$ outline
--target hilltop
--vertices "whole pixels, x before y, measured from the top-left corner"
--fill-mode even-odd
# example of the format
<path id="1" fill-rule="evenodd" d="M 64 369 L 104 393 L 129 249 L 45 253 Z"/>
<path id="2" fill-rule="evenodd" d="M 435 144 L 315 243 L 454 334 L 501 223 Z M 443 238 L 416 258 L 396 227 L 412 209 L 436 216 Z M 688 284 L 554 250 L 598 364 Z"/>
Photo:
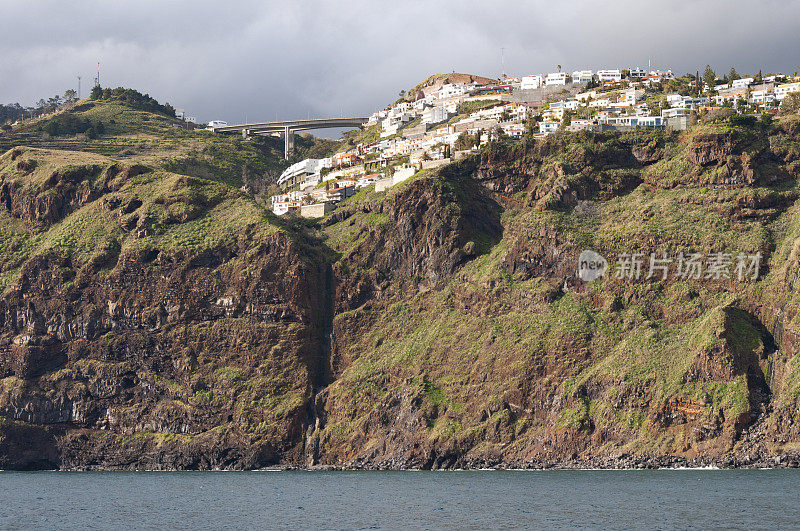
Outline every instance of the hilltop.
<path id="1" fill-rule="evenodd" d="M 405 99 L 412 101 L 419 99 L 420 95 L 423 97 L 441 89 L 444 84 L 486 84 L 498 82 L 498 80 L 472 74 L 454 73 L 447 74 L 433 74 L 407 91 L 405 93 Z"/>
<path id="2" fill-rule="evenodd" d="M 120 162 L 140 163 L 184 174 L 217 181 L 236 187 L 247 186 L 254 191 L 264 191 L 291 162 L 317 152 L 329 153 L 338 143 L 306 136 L 298 136 L 293 161 L 283 161 L 283 143 L 279 138 L 258 136 L 247 140 L 235 135 L 218 135 L 178 120 L 162 105 L 131 89 L 117 89 L 106 97 L 94 100 L 89 98 L 78 101 L 42 118 L 30 120 L 0 136 L 0 151 L 6 151 L 17 146 L 23 146 L 101 154 Z"/>
<path id="3" fill-rule="evenodd" d="M 499 136 L 450 164 L 421 170 L 381 193 L 368 185 L 319 220 L 275 217 L 248 188 L 245 174 L 262 175 L 284 166 L 282 145 L 270 138 L 250 140 L 179 128 L 170 116 L 115 101 L 82 101 L 67 112 L 28 124 L 1 140 L 10 146 L 0 160 L 0 440 L 0 468 L 191 469 L 327 466 L 361 468 L 420 468 L 722 465 L 727 466 L 799 466 L 800 382 L 798 347 L 800 116 L 786 115 L 767 121 L 711 114 L 684 131 L 556 132 L 540 138 Z M 67 113 L 84 125 L 104 124 L 94 139 L 44 135 L 48 120 L 66 119 Z M 607 275 L 590 282 L 578 277 L 579 255 L 590 249 L 610 262 Z M 703 256 L 699 278 L 676 271 L 680 254 Z M 668 275 L 650 274 L 650 259 L 669 256 Z M 738 257 L 760 257 L 760 271 L 736 270 Z M 728 270 L 709 268 L 715 252 L 729 256 Z M 634 253 L 641 258 L 641 274 L 623 268 Z M 306 152 L 327 147 L 307 138 Z"/>

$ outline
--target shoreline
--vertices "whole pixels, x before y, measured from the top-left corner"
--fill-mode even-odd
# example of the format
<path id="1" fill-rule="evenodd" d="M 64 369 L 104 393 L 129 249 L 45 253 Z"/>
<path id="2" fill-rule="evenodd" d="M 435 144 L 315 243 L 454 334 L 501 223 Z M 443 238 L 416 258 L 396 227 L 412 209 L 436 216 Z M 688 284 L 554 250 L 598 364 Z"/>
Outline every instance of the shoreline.
<path id="1" fill-rule="evenodd" d="M 99 466 L 34 470 L 24 470 L 6 469 L 0 472 L 43 471 L 62 472 L 288 472 L 293 471 L 302 472 L 464 472 L 514 471 L 519 472 L 548 471 L 624 471 L 647 470 L 695 471 L 704 470 L 767 470 L 800 469 L 800 455 L 795 454 L 751 459 L 736 459 L 732 458 L 712 459 L 705 458 L 687 459 L 675 456 L 644 457 L 630 456 L 615 458 L 604 458 L 522 463 L 500 463 L 493 465 L 482 464 L 474 466 L 434 467 L 394 466 L 379 463 L 374 465 L 358 464 L 299 466 L 284 464 L 251 469 L 237 468 L 203 469 L 114 467 Z"/>

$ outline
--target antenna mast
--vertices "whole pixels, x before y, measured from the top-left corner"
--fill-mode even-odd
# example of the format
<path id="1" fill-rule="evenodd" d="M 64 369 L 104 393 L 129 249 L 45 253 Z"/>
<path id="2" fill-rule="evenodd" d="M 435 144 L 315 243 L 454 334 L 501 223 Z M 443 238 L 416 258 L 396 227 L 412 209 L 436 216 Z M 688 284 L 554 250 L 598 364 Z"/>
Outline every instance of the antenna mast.
<path id="1" fill-rule="evenodd" d="M 100 63 L 98 60 L 97 67 L 97 74 L 95 80 L 95 85 L 98 86 L 100 85 Z"/>
<path id="2" fill-rule="evenodd" d="M 77 76 L 78 84 L 78 99 L 80 99 L 81 95 L 81 76 Z"/>
<path id="3" fill-rule="evenodd" d="M 501 47 L 501 63 L 502 75 L 502 79 L 505 79 L 506 77 L 504 62 L 504 47 Z"/>

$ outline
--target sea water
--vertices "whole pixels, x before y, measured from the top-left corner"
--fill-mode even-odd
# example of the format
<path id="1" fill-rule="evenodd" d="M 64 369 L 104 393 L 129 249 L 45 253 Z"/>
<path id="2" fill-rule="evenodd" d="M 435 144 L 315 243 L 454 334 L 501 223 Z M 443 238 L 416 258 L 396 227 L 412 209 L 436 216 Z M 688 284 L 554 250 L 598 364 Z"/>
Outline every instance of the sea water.
<path id="1" fill-rule="evenodd" d="M 400 528 L 508 529 L 513 528 L 645 528 L 658 529 L 713 528 L 764 529 L 800 527 L 800 470 L 663 470 L 597 471 L 322 472 L 318 471 L 237 472 L 0 472 L 0 528 L 164 529 L 181 528 L 353 529 Z"/>

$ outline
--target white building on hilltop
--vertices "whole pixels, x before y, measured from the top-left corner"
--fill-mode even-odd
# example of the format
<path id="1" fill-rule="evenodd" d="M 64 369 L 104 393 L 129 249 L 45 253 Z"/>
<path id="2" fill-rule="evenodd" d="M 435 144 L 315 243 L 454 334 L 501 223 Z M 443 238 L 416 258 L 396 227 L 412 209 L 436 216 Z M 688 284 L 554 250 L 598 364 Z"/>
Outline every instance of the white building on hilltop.
<path id="1" fill-rule="evenodd" d="M 630 72 L 629 76 L 631 80 L 637 81 L 646 77 L 647 77 L 648 73 L 646 69 L 640 68 L 630 68 L 629 71 Z"/>
<path id="2" fill-rule="evenodd" d="M 574 71 L 572 74 L 572 83 L 576 83 L 585 84 L 591 82 L 593 79 L 593 74 L 592 70 L 584 70 L 580 71 Z"/>
<path id="3" fill-rule="evenodd" d="M 542 87 L 544 81 L 543 76 L 539 75 L 530 75 L 522 77 L 520 86 L 521 90 L 526 90 L 537 89 Z"/>
<path id="4" fill-rule="evenodd" d="M 466 94 L 469 90 L 469 86 L 462 84 L 451 84 L 447 83 L 442 85 L 437 94 L 438 99 L 447 99 L 452 97 L 459 96 Z"/>
<path id="5" fill-rule="evenodd" d="M 294 164 L 288 168 L 282 173 L 277 182 L 278 186 L 284 189 L 290 188 L 310 180 L 319 182 L 320 171 L 324 168 L 331 167 L 332 163 L 330 158 L 325 159 L 306 159 Z"/>
<path id="6" fill-rule="evenodd" d="M 796 82 L 794 83 L 783 84 L 777 86 L 774 91 L 775 97 L 778 101 L 782 101 L 789 93 L 796 92 L 800 92 L 800 82 Z"/>
<path id="7" fill-rule="evenodd" d="M 569 75 L 563 72 L 559 72 L 557 73 L 549 73 L 545 79 L 545 83 L 547 86 L 560 85 L 565 85 L 569 82 L 567 79 Z"/>
<path id="8" fill-rule="evenodd" d="M 438 106 L 436 107 L 431 107 L 427 108 L 423 111 L 421 116 L 421 120 L 423 124 L 434 124 L 442 122 L 448 119 L 449 115 L 445 107 Z"/>
<path id="9" fill-rule="evenodd" d="M 620 82 L 622 77 L 620 69 L 608 69 L 606 70 L 598 70 L 597 75 L 600 82 L 609 83 L 613 83 Z"/>

